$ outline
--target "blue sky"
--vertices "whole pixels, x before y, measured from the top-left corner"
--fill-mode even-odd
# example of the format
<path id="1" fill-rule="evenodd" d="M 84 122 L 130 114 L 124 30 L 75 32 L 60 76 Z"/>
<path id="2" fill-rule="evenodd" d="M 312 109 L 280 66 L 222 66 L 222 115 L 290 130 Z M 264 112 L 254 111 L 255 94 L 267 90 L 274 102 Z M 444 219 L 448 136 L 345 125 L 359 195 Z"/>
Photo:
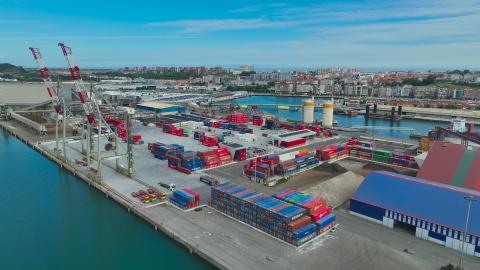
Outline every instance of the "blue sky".
<path id="1" fill-rule="evenodd" d="M 335 1 L 280 0 L 276 1 L 229 0 L 217 1 L 142 1 L 104 0 L 60 1 L 0 0 L 0 62 L 8 62 L 33 68 L 34 63 L 27 49 L 29 45 L 39 47 L 42 51 L 47 65 L 53 67 L 64 67 L 64 61 L 56 43 L 63 41 L 72 47 L 77 61 L 81 67 L 115 67 L 140 65 L 155 66 L 181 65 L 234 66 L 242 64 L 252 64 L 258 67 L 318 67 L 349 66 L 363 68 L 408 69 L 425 69 L 480 68 L 480 0 L 471 0 Z"/>

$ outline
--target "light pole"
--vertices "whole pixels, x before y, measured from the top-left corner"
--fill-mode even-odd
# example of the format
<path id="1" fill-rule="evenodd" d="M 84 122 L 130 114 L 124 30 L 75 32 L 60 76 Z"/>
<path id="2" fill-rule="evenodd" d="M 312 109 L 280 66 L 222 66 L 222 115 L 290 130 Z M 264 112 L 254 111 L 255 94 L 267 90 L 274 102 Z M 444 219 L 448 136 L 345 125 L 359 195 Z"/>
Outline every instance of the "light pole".
<path id="1" fill-rule="evenodd" d="M 460 257 L 458 267 L 458 269 L 462 269 L 462 263 L 464 251 L 465 241 L 466 243 L 466 237 L 468 229 L 468 226 L 470 215 L 471 206 L 472 202 L 478 201 L 477 200 L 477 198 L 472 195 L 466 195 L 465 194 L 464 199 L 468 201 L 468 206 L 465 224 L 465 228 L 463 238 L 462 245 L 460 253 Z"/>

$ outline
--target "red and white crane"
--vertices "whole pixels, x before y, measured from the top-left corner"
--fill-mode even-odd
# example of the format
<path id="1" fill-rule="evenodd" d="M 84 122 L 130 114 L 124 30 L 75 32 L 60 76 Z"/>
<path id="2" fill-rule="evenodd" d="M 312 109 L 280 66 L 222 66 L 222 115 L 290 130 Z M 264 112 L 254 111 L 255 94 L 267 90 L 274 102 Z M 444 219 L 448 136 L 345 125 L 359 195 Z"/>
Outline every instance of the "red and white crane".
<path id="1" fill-rule="evenodd" d="M 38 48 L 29 47 L 30 50 L 37 64 L 40 75 L 52 100 L 54 109 L 57 114 L 56 117 L 56 121 L 55 138 L 56 146 L 55 151 L 58 157 L 60 157 L 59 144 L 58 126 L 60 115 L 62 115 L 63 129 L 63 157 L 66 161 L 65 137 L 66 121 L 67 117 L 69 117 L 73 120 L 74 118 L 70 115 L 69 115 L 69 111 L 66 107 L 64 102 L 59 98 L 58 94 L 58 90 L 50 77 L 50 73 L 43 60 L 42 54 Z"/>
<path id="2" fill-rule="evenodd" d="M 113 117 L 105 117 L 100 109 L 99 102 L 98 102 L 94 93 L 88 94 L 87 89 L 82 79 L 80 69 L 74 60 L 71 48 L 63 43 L 58 43 L 58 45 L 61 49 L 67 63 L 70 74 L 75 86 L 75 91 L 81 102 L 88 122 L 91 127 L 96 127 L 98 131 L 98 149 L 97 147 L 98 155 L 97 160 L 98 172 L 100 168 L 100 152 L 99 147 L 101 134 L 105 131 L 109 134 L 115 136 L 115 148 L 116 152 L 115 156 L 109 158 L 117 159 L 117 169 L 119 168 L 118 163 L 118 158 L 125 155 L 127 156 L 128 168 L 128 174 L 131 175 L 133 171 L 133 157 L 131 151 L 130 141 L 128 139 L 127 131 L 124 138 L 127 142 L 126 154 L 119 154 L 119 140 L 118 135 L 110 126 Z M 89 163 L 89 155 L 87 155 L 87 163 Z M 126 130 L 128 129 L 128 120 Z"/>
<path id="3" fill-rule="evenodd" d="M 89 124 L 93 126 L 97 126 L 97 120 L 94 113 L 100 113 L 95 98 L 93 94 L 89 96 L 87 92 L 87 89 L 81 77 L 80 69 L 73 58 L 72 52 L 71 48 L 67 46 L 63 43 L 58 43 L 66 60 L 68 65 L 68 68 L 75 86 L 75 90 L 81 102 Z M 98 119 L 101 121 L 103 119 Z"/>
<path id="4" fill-rule="evenodd" d="M 34 58 L 37 63 L 38 69 L 41 77 L 44 83 L 45 84 L 49 95 L 52 99 L 53 105 L 55 110 L 57 114 L 63 115 L 65 110 L 62 105 L 62 103 L 59 98 L 57 90 L 50 76 L 50 74 L 48 69 L 45 65 L 41 54 L 39 48 L 37 48 L 29 47 L 29 48 L 32 53 Z"/>

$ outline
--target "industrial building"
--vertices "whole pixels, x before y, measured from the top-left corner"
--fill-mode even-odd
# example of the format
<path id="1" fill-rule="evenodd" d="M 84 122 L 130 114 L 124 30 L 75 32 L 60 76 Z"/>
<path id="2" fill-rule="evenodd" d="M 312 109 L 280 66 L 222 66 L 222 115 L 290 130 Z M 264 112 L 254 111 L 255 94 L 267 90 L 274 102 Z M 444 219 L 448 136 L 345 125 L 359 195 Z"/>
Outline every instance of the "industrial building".
<path id="1" fill-rule="evenodd" d="M 294 131 L 278 134 L 272 136 L 273 145 L 277 146 L 286 147 L 292 147 L 300 145 L 305 144 L 306 140 L 309 139 L 316 137 L 316 133 L 312 131 L 305 129 L 301 130 Z"/>
<path id="2" fill-rule="evenodd" d="M 166 103 L 151 101 L 149 102 L 145 102 L 137 105 L 136 107 L 138 110 L 142 110 L 156 113 L 157 114 L 174 114 L 184 112 L 186 111 L 186 107 L 184 106 L 177 105 Z"/>
<path id="3" fill-rule="evenodd" d="M 368 174 L 365 179 L 353 195 L 350 201 L 350 213 L 391 228 L 397 228 L 406 230 L 418 237 L 427 240 L 458 250 L 462 250 L 467 213 L 469 206 L 469 201 L 464 197 L 470 195 L 476 198 L 480 198 L 480 192 L 432 182 L 416 178 L 383 171 L 375 171 Z M 472 201 L 467 234 L 465 238 L 464 251 L 471 255 L 480 256 L 480 202 Z"/>
<path id="4" fill-rule="evenodd" d="M 417 176 L 422 179 L 449 185 L 451 185 L 480 191 L 480 150 L 477 148 L 464 145 L 438 141 L 433 144 Z"/>

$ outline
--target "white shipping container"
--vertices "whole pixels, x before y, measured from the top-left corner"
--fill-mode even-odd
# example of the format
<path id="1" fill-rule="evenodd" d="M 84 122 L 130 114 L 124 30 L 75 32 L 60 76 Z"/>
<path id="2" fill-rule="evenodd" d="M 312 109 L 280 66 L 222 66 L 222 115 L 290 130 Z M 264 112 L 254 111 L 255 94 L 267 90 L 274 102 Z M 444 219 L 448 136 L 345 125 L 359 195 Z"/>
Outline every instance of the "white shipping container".
<path id="1" fill-rule="evenodd" d="M 281 163 L 282 162 L 289 160 L 294 159 L 297 154 L 299 154 L 299 151 L 293 151 L 291 152 L 290 152 L 279 155 L 279 159 Z"/>
<path id="2" fill-rule="evenodd" d="M 255 134 L 251 134 L 247 133 L 245 134 L 235 133 L 234 136 L 236 138 L 239 140 L 247 142 L 252 142 L 256 140 L 256 136 Z"/>
<path id="3" fill-rule="evenodd" d="M 187 123 L 187 127 L 191 129 L 199 129 L 203 124 L 203 123 L 191 121 Z"/>

